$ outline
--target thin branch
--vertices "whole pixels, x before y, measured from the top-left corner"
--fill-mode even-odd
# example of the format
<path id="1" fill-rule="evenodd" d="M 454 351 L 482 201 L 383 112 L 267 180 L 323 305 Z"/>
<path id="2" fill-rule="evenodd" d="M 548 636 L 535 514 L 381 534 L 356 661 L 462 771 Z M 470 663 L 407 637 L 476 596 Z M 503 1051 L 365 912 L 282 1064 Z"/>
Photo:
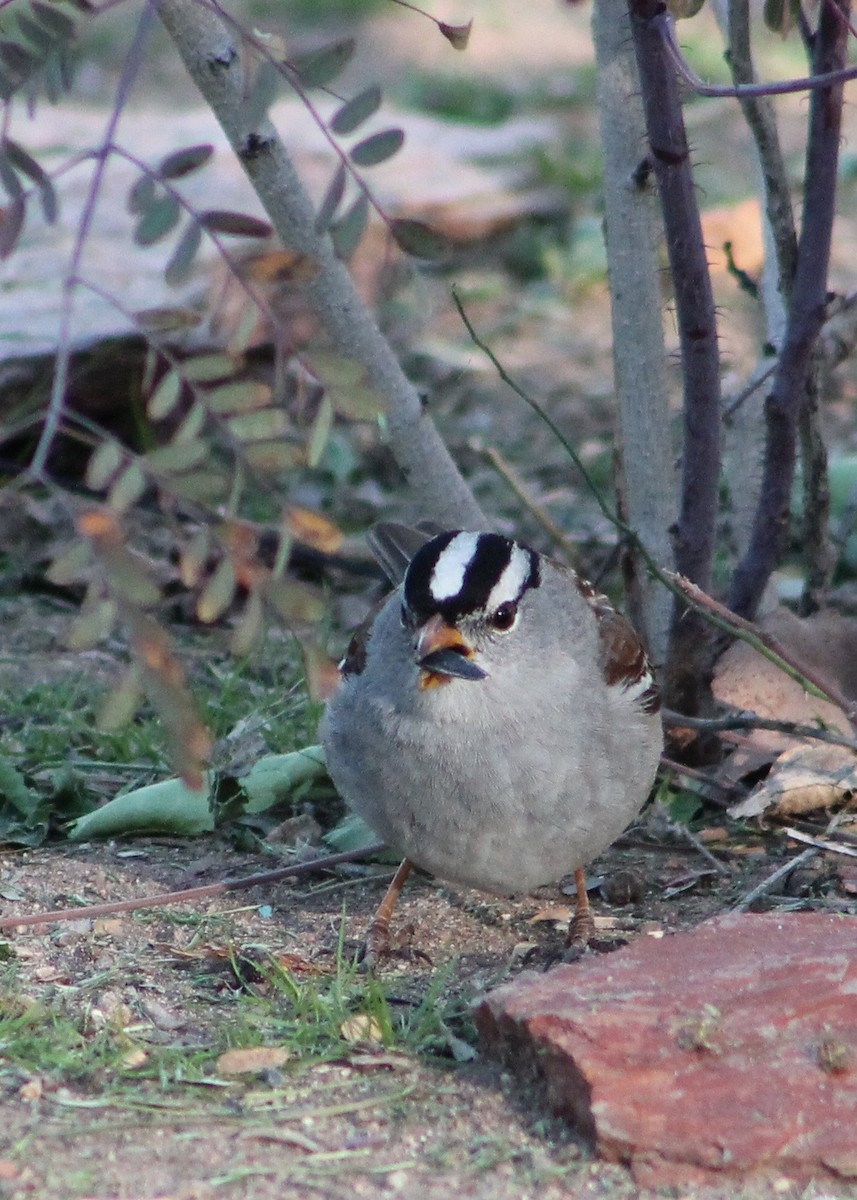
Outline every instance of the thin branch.
<path id="1" fill-rule="evenodd" d="M 487 460 L 507 483 L 523 507 L 529 512 L 548 535 L 554 544 L 560 548 L 568 563 L 573 564 L 579 560 L 579 553 L 571 540 L 554 519 L 548 510 L 531 494 L 527 485 L 516 469 L 495 446 L 486 446 L 483 451 Z"/>
<path id="2" fill-rule="evenodd" d="M 801 662 L 774 637 L 758 626 L 705 593 L 692 582 L 676 574 L 665 573 L 681 591 L 692 608 L 706 614 L 707 619 L 717 627 L 747 643 L 802 686 L 809 694 L 840 707 L 852 725 L 857 723 L 857 704 L 812 668 Z"/>
<path id="3" fill-rule="evenodd" d="M 771 394 L 766 403 L 767 434 L 762 482 L 757 510 L 748 547 L 735 572 L 729 594 L 729 608 L 747 618 L 755 612 L 771 573 L 778 564 L 788 530 L 798 422 L 807 398 L 807 380 L 813 351 L 825 317 L 827 279 L 835 202 L 843 96 L 842 84 L 814 90 L 812 94 L 804 189 L 803 223 L 787 327 Z M 820 77 L 846 59 L 847 31 L 831 10 L 836 3 L 847 16 L 850 0 L 833 0 L 823 5 L 814 44 L 813 72 Z"/>
<path id="4" fill-rule="evenodd" d="M 810 739 L 845 747 L 857 753 L 857 740 L 825 728 L 778 719 L 761 717 L 754 712 L 746 711 L 713 718 L 695 718 L 667 709 L 662 709 L 661 714 L 664 725 L 697 729 L 709 732 L 727 732 L 746 729 L 755 729 L 783 733 L 793 737 Z"/>
<path id="5" fill-rule="evenodd" d="M 299 878 L 344 863 L 369 857 L 384 848 L 384 843 L 373 843 L 367 847 L 328 855 L 309 861 L 216 883 L 129 900 L 57 910 L 22 916 L 0 917 L 0 930 L 41 925 L 60 921 L 97 918 L 121 912 L 128 912 L 197 900 L 280 881 L 286 878 Z"/>
<path id="6" fill-rule="evenodd" d="M 763 181 L 766 214 L 776 256 L 781 308 L 790 297 L 797 261 L 797 238 L 788 179 L 773 105 L 767 96 L 742 96 L 741 106 L 744 117 L 754 139 Z M 735 84 L 741 86 L 753 83 L 755 78 L 750 39 L 749 0 L 729 0 L 728 13 L 729 47 L 727 57 Z M 772 333 L 769 320 L 769 338 Z"/>
<path id="7" fill-rule="evenodd" d="M 72 332 L 75 289 L 85 246 L 91 232 L 96 208 L 101 195 L 103 180 L 118 125 L 143 60 L 143 49 L 154 24 L 155 13 L 153 3 L 147 0 L 140 15 L 132 42 L 124 61 L 102 145 L 95 155 L 95 167 L 77 227 L 68 267 L 63 282 L 58 347 L 50 398 L 40 436 L 28 470 L 33 479 L 44 481 L 48 458 L 62 420 L 72 351 Z"/>
<path id="8" fill-rule="evenodd" d="M 857 857 L 857 849 L 829 839 L 810 836 L 792 827 L 786 827 L 784 831 L 791 839 L 815 847 L 814 854 L 820 850 L 848 857 Z M 811 854 L 812 852 L 804 852 Z"/>
<path id="9" fill-rule="evenodd" d="M 741 99 L 817 90 L 845 83 L 857 77 L 857 67 L 836 68 L 797 79 L 765 83 L 733 85 L 708 85 L 692 70 L 682 51 L 676 35 L 674 19 L 666 11 L 653 18 L 653 22 L 668 52 L 673 65 L 686 84 L 699 95 L 712 98 L 734 98 Z"/>
<path id="10" fill-rule="evenodd" d="M 588 472 L 578 453 L 551 417 L 509 374 L 489 345 L 478 335 L 454 286 L 451 292 L 453 301 L 471 339 L 492 364 L 501 380 L 532 409 L 545 424 L 571 459 L 596 502 L 602 514 L 623 536 L 636 538 L 634 531 L 620 518 L 604 499 L 601 491 Z"/>
<path id="11" fill-rule="evenodd" d="M 736 904 L 731 911 L 736 912 L 747 911 L 754 902 L 772 890 L 780 881 L 788 876 L 798 867 L 810 861 L 818 855 L 819 849 L 808 849 L 784 864 L 770 875 Z"/>

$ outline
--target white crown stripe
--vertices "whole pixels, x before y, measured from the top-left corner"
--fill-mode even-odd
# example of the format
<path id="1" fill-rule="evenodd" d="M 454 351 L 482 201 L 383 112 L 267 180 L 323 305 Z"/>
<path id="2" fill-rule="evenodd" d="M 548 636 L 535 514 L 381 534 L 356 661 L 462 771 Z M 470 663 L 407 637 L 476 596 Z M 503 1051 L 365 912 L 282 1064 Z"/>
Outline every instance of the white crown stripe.
<path id="1" fill-rule="evenodd" d="M 456 535 L 443 550 L 438 558 L 431 575 L 429 588 L 432 598 L 439 603 L 457 596 L 462 588 L 466 571 L 474 556 L 478 542 L 479 534 L 474 532 L 464 532 Z"/>
<path id="2" fill-rule="evenodd" d="M 515 602 L 519 600 L 525 584 L 529 576 L 532 566 L 529 553 L 518 545 L 514 543 L 511 553 L 510 560 L 489 594 L 486 605 L 486 611 L 490 613 L 502 604 L 508 602 Z"/>

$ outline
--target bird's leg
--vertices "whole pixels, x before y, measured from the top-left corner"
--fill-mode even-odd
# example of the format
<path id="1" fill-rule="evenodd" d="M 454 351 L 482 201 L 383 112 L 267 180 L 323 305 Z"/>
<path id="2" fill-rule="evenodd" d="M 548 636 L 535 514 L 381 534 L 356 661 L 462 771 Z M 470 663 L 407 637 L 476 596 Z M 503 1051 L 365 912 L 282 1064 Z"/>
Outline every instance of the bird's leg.
<path id="1" fill-rule="evenodd" d="M 361 958 L 364 965 L 371 970 L 390 951 L 390 922 L 400 895 L 414 865 L 406 857 L 399 866 L 367 930 L 363 944 Z"/>
<path id="2" fill-rule="evenodd" d="M 594 920 L 588 897 L 585 872 L 581 867 L 575 871 L 576 894 L 575 912 L 571 919 L 566 939 L 566 950 L 579 953 L 586 948 L 594 936 L 595 930 Z"/>

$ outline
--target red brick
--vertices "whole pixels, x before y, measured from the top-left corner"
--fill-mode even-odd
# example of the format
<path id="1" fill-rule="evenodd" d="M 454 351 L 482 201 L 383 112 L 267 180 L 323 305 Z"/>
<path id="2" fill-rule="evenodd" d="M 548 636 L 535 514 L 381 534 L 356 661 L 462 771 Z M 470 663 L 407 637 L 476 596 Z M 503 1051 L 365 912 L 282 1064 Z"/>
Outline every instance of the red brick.
<path id="1" fill-rule="evenodd" d="M 628 1164 L 642 1185 L 717 1181 L 750 1174 L 807 1178 L 857 1178 L 857 919 L 820 914 L 733 914 L 659 941 L 643 937 L 626 949 L 537 974 L 528 974 L 484 997 L 476 1013 L 485 1044 L 516 1070 L 543 1079 L 550 1104 L 590 1140 L 603 1158 Z"/>

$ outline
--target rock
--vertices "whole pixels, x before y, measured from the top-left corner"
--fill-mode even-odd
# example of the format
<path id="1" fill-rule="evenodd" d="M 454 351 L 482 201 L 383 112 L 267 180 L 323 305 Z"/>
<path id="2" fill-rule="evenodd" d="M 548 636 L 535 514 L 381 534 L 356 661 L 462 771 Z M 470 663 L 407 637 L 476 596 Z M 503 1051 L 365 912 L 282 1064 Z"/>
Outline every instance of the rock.
<path id="1" fill-rule="evenodd" d="M 475 1016 L 486 1047 L 519 1073 L 543 1080 L 549 1103 L 591 1142 L 602 1158 L 628 1164 L 641 1186 L 727 1183 L 737 1177 L 851 1179 L 857 1176 L 857 920 L 811 913 L 729 915 L 659 941 L 642 938 L 626 949 L 540 974 L 528 973 L 482 998 Z"/>

